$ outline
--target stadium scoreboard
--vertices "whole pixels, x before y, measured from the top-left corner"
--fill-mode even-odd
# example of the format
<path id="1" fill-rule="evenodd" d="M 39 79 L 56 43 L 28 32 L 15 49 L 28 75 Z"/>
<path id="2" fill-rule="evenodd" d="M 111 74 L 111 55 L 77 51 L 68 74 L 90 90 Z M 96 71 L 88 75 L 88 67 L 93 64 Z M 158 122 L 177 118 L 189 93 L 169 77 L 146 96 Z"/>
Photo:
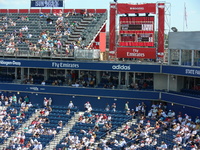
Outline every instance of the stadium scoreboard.
<path id="1" fill-rule="evenodd" d="M 154 46 L 154 34 L 154 25 L 155 21 L 154 16 L 121 16 L 119 19 L 119 36 L 117 50 L 117 57 L 120 58 L 138 58 L 155 59 L 156 55 L 156 50 Z"/>
<path id="2" fill-rule="evenodd" d="M 120 21 L 119 34 L 120 36 L 119 41 L 119 46 L 154 46 L 154 18 L 153 16 L 150 16 L 146 17 L 120 17 Z"/>

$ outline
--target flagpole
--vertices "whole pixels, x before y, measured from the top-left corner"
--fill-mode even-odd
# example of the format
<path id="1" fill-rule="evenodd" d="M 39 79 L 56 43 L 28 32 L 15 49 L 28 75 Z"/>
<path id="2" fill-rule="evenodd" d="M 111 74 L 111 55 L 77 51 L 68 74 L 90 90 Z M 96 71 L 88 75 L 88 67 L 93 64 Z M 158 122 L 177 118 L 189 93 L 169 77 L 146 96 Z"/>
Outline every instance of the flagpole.
<path id="1" fill-rule="evenodd" d="M 184 12 L 183 17 L 183 32 L 185 28 L 185 2 L 184 4 L 184 9 L 183 7 L 184 11 L 183 14 Z"/>
<path id="2" fill-rule="evenodd" d="M 186 7 L 186 3 L 184 3 L 184 9 L 183 22 L 183 32 L 185 28 L 185 25 L 187 29 L 188 28 L 187 21 L 187 14 Z"/>

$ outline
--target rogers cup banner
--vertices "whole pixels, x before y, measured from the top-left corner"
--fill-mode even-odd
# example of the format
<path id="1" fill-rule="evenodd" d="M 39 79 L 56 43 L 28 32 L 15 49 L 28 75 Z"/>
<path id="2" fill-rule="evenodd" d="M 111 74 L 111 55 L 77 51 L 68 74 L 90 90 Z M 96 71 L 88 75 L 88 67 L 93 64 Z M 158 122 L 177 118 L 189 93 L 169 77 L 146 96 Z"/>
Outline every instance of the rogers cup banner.
<path id="1" fill-rule="evenodd" d="M 143 48 L 127 47 L 118 47 L 117 50 L 117 58 L 140 58 L 151 59 L 155 59 L 156 57 L 156 49 L 154 48 Z"/>
<path id="2" fill-rule="evenodd" d="M 31 7 L 63 7 L 63 0 L 31 0 Z"/>

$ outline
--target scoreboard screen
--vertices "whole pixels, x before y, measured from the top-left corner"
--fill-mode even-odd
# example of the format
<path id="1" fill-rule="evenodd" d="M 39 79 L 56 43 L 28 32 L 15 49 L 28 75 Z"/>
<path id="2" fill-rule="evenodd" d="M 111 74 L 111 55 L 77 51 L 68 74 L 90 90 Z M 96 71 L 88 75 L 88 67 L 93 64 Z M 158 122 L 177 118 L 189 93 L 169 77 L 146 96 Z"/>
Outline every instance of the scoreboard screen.
<path id="1" fill-rule="evenodd" d="M 142 16 L 140 17 L 120 17 L 120 25 L 119 36 L 120 34 L 119 42 L 119 46 L 154 46 L 154 17 L 152 16 L 142 17 Z"/>

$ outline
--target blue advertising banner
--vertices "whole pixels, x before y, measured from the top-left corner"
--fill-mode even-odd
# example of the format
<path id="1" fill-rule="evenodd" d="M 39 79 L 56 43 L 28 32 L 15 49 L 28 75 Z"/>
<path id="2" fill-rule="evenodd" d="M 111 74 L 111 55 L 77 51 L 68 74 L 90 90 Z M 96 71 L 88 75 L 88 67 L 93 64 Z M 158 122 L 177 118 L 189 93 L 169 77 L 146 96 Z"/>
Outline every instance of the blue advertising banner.
<path id="1" fill-rule="evenodd" d="M 126 64 L 108 63 L 104 63 L 96 62 L 98 63 L 91 62 L 93 63 L 87 62 L 83 62 L 65 61 L 50 61 L 32 60 L 21 60 L 15 59 L 17 60 L 7 59 L 0 59 L 0 66 L 11 67 L 21 67 L 38 68 L 63 69 L 68 69 L 87 70 L 95 70 L 110 71 L 114 71 L 133 72 L 131 71 L 138 72 L 143 72 L 160 73 L 160 65 L 136 64 Z"/>
<path id="2" fill-rule="evenodd" d="M 200 68 L 189 67 L 175 66 L 162 66 L 162 73 L 173 74 L 187 76 L 191 76 L 200 77 Z"/>
<path id="3" fill-rule="evenodd" d="M 81 88 L 55 86 L 48 86 L 34 85 L 30 85 L 12 84 L 4 84 L 0 83 L 0 90 L 7 91 L 5 90 L 11 91 L 28 92 L 52 94 L 61 94 L 68 95 L 91 96 L 110 97 L 125 98 L 138 99 L 155 100 L 159 99 L 159 92 L 149 91 L 145 91 L 127 90 L 112 90 L 108 89 L 90 88 Z"/>
<path id="4" fill-rule="evenodd" d="M 31 0 L 31 7 L 63 7 L 63 0 Z"/>
<path id="5" fill-rule="evenodd" d="M 196 108 L 200 108 L 200 99 L 198 98 L 191 97 L 180 95 L 169 93 L 163 93 L 161 94 L 162 100 L 173 103 L 180 104 L 186 106 L 194 107 Z"/>

